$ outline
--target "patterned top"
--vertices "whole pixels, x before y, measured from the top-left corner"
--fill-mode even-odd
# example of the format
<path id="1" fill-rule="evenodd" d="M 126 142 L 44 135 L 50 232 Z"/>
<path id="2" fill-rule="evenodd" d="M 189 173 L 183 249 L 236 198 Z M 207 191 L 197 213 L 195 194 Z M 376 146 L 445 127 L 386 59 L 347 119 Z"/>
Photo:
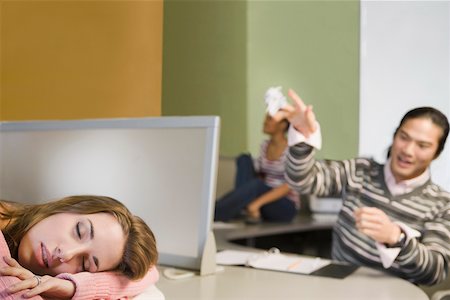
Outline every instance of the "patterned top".
<path id="1" fill-rule="evenodd" d="M 5 300 L 23 299 L 22 295 L 26 293 L 28 290 L 23 291 L 12 294 L 8 294 L 6 290 L 10 285 L 16 284 L 22 281 L 22 280 L 16 277 L 12 276 L 0 276 L 0 299 Z M 11 257 L 9 249 L 5 240 L 2 232 L 0 230 L 0 267 L 8 267 L 7 263 L 3 259 L 4 256 Z M 36 296 L 27 299 L 38 300 L 42 300 L 42 297 L 38 296 Z"/>
<path id="2" fill-rule="evenodd" d="M 264 182 L 270 187 L 274 188 L 286 183 L 285 175 L 285 168 L 286 158 L 288 151 L 287 147 L 280 157 L 276 160 L 269 160 L 267 157 L 267 149 L 269 144 L 269 140 L 265 140 L 260 147 L 260 153 L 259 157 L 255 161 L 255 171 L 264 174 Z M 293 201 L 297 209 L 300 207 L 300 201 L 299 194 L 296 190 L 291 189 L 289 193 L 286 197 L 292 201 Z"/>
<path id="3" fill-rule="evenodd" d="M 450 257 L 450 194 L 444 191 L 438 186 L 429 180 L 424 184 L 405 194 L 393 196 L 387 187 L 384 178 L 383 166 L 371 159 L 359 158 L 341 161 L 334 161 L 328 160 L 316 161 L 314 157 L 315 149 L 305 143 L 301 143 L 290 147 L 286 169 L 288 183 L 297 190 L 321 196 L 340 196 L 343 200 L 343 205 L 333 232 L 333 245 L 332 254 L 334 259 L 384 270 L 375 241 L 357 230 L 355 226 L 354 211 L 357 207 L 366 206 L 377 207 L 383 210 L 391 220 L 400 222 L 420 232 L 421 236 L 417 238 L 408 238 L 392 265 L 386 270 L 390 273 L 418 284 L 432 285 L 444 280 L 448 273 Z"/>

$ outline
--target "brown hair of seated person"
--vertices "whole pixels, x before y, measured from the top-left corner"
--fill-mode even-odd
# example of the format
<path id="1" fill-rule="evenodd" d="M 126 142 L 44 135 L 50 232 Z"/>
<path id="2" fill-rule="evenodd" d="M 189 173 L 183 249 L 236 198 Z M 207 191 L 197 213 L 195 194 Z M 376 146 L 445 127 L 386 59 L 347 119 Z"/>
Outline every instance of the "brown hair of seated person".
<path id="1" fill-rule="evenodd" d="M 88 214 L 103 213 L 110 213 L 115 217 L 121 226 L 127 238 L 124 251 L 121 262 L 115 270 L 110 270 L 120 272 L 130 279 L 135 280 L 139 279 L 145 276 L 151 267 L 157 263 L 158 256 L 154 234 L 145 222 L 139 217 L 134 215 L 119 201 L 109 197 L 90 195 L 80 195 L 78 196 L 71 196 L 55 201 L 39 204 L 22 204 L 14 202 L 4 201 L 0 201 L 0 220 L 3 220 L 6 224 L 2 231 L 8 244 L 12 257 L 17 258 L 18 254 L 18 246 L 23 236 L 36 224 L 42 220 L 52 215 L 60 213 Z"/>

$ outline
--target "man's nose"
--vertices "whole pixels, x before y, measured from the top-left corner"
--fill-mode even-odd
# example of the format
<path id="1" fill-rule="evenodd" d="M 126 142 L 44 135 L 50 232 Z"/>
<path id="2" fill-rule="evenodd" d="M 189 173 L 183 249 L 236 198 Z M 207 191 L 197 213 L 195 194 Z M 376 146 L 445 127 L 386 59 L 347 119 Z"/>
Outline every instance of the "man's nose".
<path id="1" fill-rule="evenodd" d="M 406 143 L 403 149 L 403 151 L 405 154 L 412 155 L 414 151 L 414 144 L 413 142 L 409 142 L 407 143 Z"/>
<path id="2" fill-rule="evenodd" d="M 86 253 L 86 247 L 83 245 L 75 245 L 77 246 L 65 247 L 57 247 L 54 251 L 53 255 L 53 259 L 58 260 L 61 262 L 67 262 L 71 260 L 76 257 L 77 257 Z"/>

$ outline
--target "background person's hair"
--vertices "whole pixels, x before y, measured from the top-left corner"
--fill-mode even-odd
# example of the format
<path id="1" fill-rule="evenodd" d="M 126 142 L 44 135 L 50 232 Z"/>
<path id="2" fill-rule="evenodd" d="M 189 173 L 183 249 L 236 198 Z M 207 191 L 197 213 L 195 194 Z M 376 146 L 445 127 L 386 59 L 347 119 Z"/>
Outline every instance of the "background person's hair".
<path id="1" fill-rule="evenodd" d="M 285 127 L 284 132 L 287 133 L 289 128 L 290 124 L 287 118 L 282 118 L 284 119 L 280 120 L 280 123 L 284 123 Z"/>
<path id="2" fill-rule="evenodd" d="M 396 129 L 393 136 L 395 137 L 399 130 L 405 122 L 411 119 L 418 119 L 418 118 L 431 120 L 433 124 L 437 126 L 442 129 L 442 134 L 439 140 L 437 149 L 434 158 L 437 158 L 443 150 L 444 148 L 449 131 L 449 123 L 447 117 L 443 113 L 436 109 L 432 107 L 418 107 L 407 112 L 401 120 L 399 125 Z M 388 148 L 387 157 L 389 158 L 390 156 L 392 145 Z"/>
<path id="3" fill-rule="evenodd" d="M 116 269 L 110 271 L 118 271 L 133 280 L 143 278 L 151 267 L 157 263 L 158 256 L 155 237 L 151 230 L 142 219 L 132 214 L 121 202 L 109 197 L 90 195 L 80 195 L 67 197 L 60 200 L 39 204 L 22 204 L 11 202 L 0 202 L 4 212 L 0 214 L 0 219 L 9 221 L 3 232 L 12 256 L 17 258 L 19 244 L 24 235 L 36 224 L 42 220 L 52 215 L 60 213 L 88 214 L 103 213 L 110 213 L 115 217 L 121 226 L 126 237 L 126 242 L 122 259 L 120 263 Z"/>

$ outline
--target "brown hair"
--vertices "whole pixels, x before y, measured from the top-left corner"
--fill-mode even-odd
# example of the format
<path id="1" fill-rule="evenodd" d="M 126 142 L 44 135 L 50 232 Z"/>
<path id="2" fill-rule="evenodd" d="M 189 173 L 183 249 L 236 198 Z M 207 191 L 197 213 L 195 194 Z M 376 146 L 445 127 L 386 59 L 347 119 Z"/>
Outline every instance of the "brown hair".
<path id="1" fill-rule="evenodd" d="M 0 202 L 3 212 L 0 213 L 0 219 L 5 220 L 9 222 L 3 232 L 9 248 L 13 257 L 17 258 L 18 247 L 21 240 L 26 233 L 36 224 L 42 220 L 52 215 L 60 213 L 91 214 L 100 213 L 109 213 L 115 216 L 127 238 L 123 256 L 119 266 L 113 271 L 118 271 L 133 280 L 143 278 L 152 265 L 156 264 L 158 256 L 155 237 L 148 225 L 140 218 L 134 215 L 119 201 L 109 197 L 90 195 L 80 195 L 67 197 L 59 200 L 40 204 L 20 204 L 12 202 Z"/>
<path id="2" fill-rule="evenodd" d="M 443 113 L 436 109 L 432 107 L 419 107 L 409 111 L 404 115 L 394 133 L 394 138 L 402 126 L 407 121 L 411 119 L 415 119 L 419 118 L 432 120 L 430 121 L 437 126 L 442 129 L 442 134 L 438 142 L 438 146 L 434 158 L 437 158 L 444 148 L 449 131 L 449 123 L 447 117 Z M 392 146 L 392 144 L 388 149 L 387 157 L 389 158 Z"/>

